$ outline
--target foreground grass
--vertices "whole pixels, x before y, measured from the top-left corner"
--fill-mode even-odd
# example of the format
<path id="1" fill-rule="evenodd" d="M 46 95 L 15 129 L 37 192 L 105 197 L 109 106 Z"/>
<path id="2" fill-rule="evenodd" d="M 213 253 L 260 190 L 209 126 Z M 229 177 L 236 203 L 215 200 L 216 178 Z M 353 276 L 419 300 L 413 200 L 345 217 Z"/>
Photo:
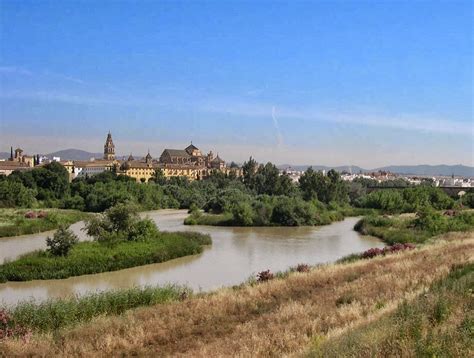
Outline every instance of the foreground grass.
<path id="1" fill-rule="evenodd" d="M 427 293 L 420 295 L 412 301 L 403 301 L 394 312 L 374 321 L 325 340 L 316 341 L 309 356 L 314 357 L 382 357 L 390 356 L 444 357 L 469 357 L 474 353 L 474 302 L 473 298 L 474 282 L 474 262 L 456 268 L 445 278 L 435 283 Z"/>
<path id="2" fill-rule="evenodd" d="M 8 339 L 0 343 L 0 353 L 7 356 L 24 355 L 57 356 L 71 355 L 80 356 L 104 355 L 181 356 L 201 357 L 216 356 L 282 356 L 292 354 L 306 354 L 315 343 L 328 341 L 352 328 L 372 322 L 389 313 L 401 303 L 419 296 L 424 290 L 435 282 L 447 276 L 453 266 L 472 262 L 474 255 L 474 236 L 470 233 L 457 233 L 443 236 L 435 243 L 398 254 L 383 256 L 368 260 L 318 267 L 307 273 L 292 273 L 285 278 L 272 280 L 264 283 L 220 290 L 213 294 L 197 296 L 183 301 L 132 310 L 118 316 L 98 318 L 87 324 L 54 333 L 36 334 L 26 343 L 20 340 Z"/>
<path id="3" fill-rule="evenodd" d="M 40 279 L 61 279 L 70 277 L 124 269 L 132 267 L 161 262 L 184 256 L 201 253 L 204 245 L 211 245 L 211 236 L 197 233 L 179 232 L 170 233 L 161 231 L 156 237 L 143 241 L 124 241 L 112 245 L 96 242 L 81 242 L 74 246 L 68 256 L 56 257 L 45 251 L 40 251 L 25 255 L 17 260 L 0 265 L 0 282 L 13 281 L 24 281 Z"/>
<path id="4" fill-rule="evenodd" d="M 68 226 L 76 222 L 89 218 L 91 214 L 73 210 L 51 209 L 8 209 L 4 208 L 0 210 L 0 237 L 7 237 L 38 233 L 56 229 L 60 226 Z M 30 211 L 37 212 L 41 211 L 47 213 L 47 216 L 42 218 L 26 219 L 25 214 Z"/>
<path id="5" fill-rule="evenodd" d="M 11 319 L 10 323 L 11 327 L 20 327 L 39 332 L 53 331 L 62 328 L 80 323 L 87 322 L 98 316 L 119 315 L 130 309 L 142 306 L 149 306 L 176 301 L 188 297 L 192 291 L 185 287 L 175 286 L 170 285 L 163 287 L 154 287 L 136 288 L 98 293 L 85 296 L 58 300 L 50 300 L 45 302 L 37 303 L 33 301 L 24 302 L 12 307 L 5 309 Z"/>
<path id="6" fill-rule="evenodd" d="M 458 231 L 469 231 L 474 230 L 474 211 L 463 211 L 453 217 L 447 217 L 437 213 L 423 221 L 415 215 L 410 216 L 404 215 L 389 217 L 387 216 L 373 215 L 362 218 L 355 226 L 354 229 L 364 235 L 369 235 L 377 237 L 381 239 L 386 243 L 390 245 L 397 243 L 423 243 L 434 236 L 444 233 Z"/>

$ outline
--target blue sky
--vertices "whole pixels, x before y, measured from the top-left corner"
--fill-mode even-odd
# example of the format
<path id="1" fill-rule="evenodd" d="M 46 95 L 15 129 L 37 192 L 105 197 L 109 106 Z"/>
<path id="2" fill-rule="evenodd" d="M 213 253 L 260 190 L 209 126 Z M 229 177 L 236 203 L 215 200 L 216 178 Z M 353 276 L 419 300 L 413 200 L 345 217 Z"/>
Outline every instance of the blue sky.
<path id="1" fill-rule="evenodd" d="M 258 160 L 280 163 L 341 165 L 350 164 L 373 167 L 391 164 L 473 164 L 473 9 L 471 1 L 313 1 L 309 2 L 251 1 L 168 2 L 148 1 L 0 1 L 0 151 L 8 151 L 10 145 L 21 146 L 30 154 L 74 147 L 95 152 L 101 151 L 107 131 L 112 130 L 118 153 L 143 155 L 149 147 L 155 157 L 166 147 L 184 147 L 191 141 L 206 151 L 212 149 L 226 159 L 241 161 L 252 155 Z"/>

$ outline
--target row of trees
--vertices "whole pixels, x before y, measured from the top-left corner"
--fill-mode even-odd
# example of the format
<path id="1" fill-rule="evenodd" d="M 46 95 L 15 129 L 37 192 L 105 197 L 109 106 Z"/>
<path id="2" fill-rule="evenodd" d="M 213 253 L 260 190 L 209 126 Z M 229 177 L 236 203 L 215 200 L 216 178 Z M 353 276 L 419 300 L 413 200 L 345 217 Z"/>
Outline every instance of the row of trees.
<path id="1" fill-rule="evenodd" d="M 290 206 L 286 203 L 316 203 L 315 207 L 331 205 L 343 206 L 347 204 L 393 212 L 412 211 L 424 205 L 429 205 L 438 209 L 451 208 L 455 201 L 438 189 L 424 186 L 393 190 L 378 191 L 367 195 L 366 188 L 368 184 L 359 182 L 347 183 L 342 180 L 338 172 L 331 170 L 325 175 L 310 168 L 302 175 L 298 183 L 294 184 L 289 176 L 280 174 L 278 168 L 271 163 L 260 165 L 252 157 L 243 166 L 243 177 L 239 178 L 215 171 L 207 180 L 189 182 L 185 177 L 166 179 L 159 170 L 148 184 L 136 183 L 134 179 L 111 172 L 106 172 L 87 178 L 77 178 L 69 183 L 68 174 L 64 167 L 58 163 L 52 163 L 32 170 L 12 173 L 9 177 L 0 177 L 0 207 L 27 207 L 40 206 L 66 208 L 92 212 L 101 212 L 119 203 L 131 202 L 146 210 L 165 208 L 187 208 L 194 207 L 216 212 L 229 212 L 233 210 L 232 205 L 241 203 L 243 213 L 246 201 L 252 208 L 257 206 L 249 201 L 263 202 L 267 206 L 268 197 L 284 197 L 278 205 Z M 463 199 L 470 207 L 474 206 L 473 196 L 469 194 Z"/>

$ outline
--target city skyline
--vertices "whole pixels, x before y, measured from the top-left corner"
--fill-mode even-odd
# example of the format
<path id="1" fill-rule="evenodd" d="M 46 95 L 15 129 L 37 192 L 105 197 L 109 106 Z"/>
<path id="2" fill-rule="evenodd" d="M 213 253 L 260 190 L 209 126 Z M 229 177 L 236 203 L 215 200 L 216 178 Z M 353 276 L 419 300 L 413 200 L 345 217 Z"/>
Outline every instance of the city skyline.
<path id="1" fill-rule="evenodd" d="M 10 145 L 21 147 L 30 153 L 45 153 L 71 148 L 100 152 L 104 133 L 111 129 L 120 154 L 146 154 L 148 147 L 155 157 L 166 147 L 181 147 L 192 141 L 202 148 L 215 148 L 229 161 L 243 162 L 251 155 L 258 160 L 292 164 L 357 165 L 370 168 L 394 164 L 461 164 L 473 166 L 472 69 L 472 5 L 468 0 L 449 3 L 374 2 L 273 4 L 242 2 L 157 3 L 105 2 L 98 4 L 83 2 L 11 2 L 1 1 L 0 110 L 0 151 L 9 151 Z M 420 24 L 419 15 L 430 12 L 430 17 Z"/>

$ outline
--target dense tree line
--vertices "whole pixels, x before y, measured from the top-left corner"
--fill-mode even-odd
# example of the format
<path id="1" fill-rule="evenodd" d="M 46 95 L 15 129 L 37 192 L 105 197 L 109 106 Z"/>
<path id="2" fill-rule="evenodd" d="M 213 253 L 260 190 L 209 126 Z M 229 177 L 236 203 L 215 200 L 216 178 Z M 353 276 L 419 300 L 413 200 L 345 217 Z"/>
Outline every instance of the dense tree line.
<path id="1" fill-rule="evenodd" d="M 418 186 L 402 189 L 390 189 L 375 191 L 356 200 L 355 205 L 360 207 L 378 209 L 384 212 L 395 213 L 412 212 L 416 212 L 423 208 L 428 207 L 439 210 L 450 209 L 456 205 L 456 201 L 438 188 L 426 186 Z"/>
<path id="2" fill-rule="evenodd" d="M 382 190 L 366 195 L 367 182 L 345 183 L 337 172 L 331 169 L 326 175 L 310 168 L 302 175 L 298 183 L 294 183 L 288 175 L 280 173 L 276 166 L 271 163 L 259 164 L 251 157 L 243 166 L 243 175 L 240 179 L 234 175 L 226 175 L 217 171 L 205 180 L 189 182 L 185 177 L 165 178 L 161 171 L 157 171 L 148 184 L 138 183 L 132 178 L 112 172 L 104 172 L 94 176 L 76 179 L 69 183 L 68 174 L 63 166 L 55 162 L 27 171 L 15 172 L 7 177 L 0 177 L 0 207 L 54 207 L 93 212 L 101 212 L 119 203 L 131 202 L 146 210 L 165 208 L 196 208 L 215 213 L 231 213 L 243 223 L 265 224 L 270 222 L 306 224 L 312 221 L 306 218 L 306 212 L 313 218 L 323 211 L 346 207 L 350 204 L 363 208 L 379 209 L 388 212 L 398 212 L 415 211 L 420 207 L 428 205 L 436 209 L 444 209 L 454 207 L 455 201 L 438 189 L 426 186 L 410 187 L 397 190 Z M 473 206 L 472 194 L 467 194 L 463 200 L 464 205 Z"/>

